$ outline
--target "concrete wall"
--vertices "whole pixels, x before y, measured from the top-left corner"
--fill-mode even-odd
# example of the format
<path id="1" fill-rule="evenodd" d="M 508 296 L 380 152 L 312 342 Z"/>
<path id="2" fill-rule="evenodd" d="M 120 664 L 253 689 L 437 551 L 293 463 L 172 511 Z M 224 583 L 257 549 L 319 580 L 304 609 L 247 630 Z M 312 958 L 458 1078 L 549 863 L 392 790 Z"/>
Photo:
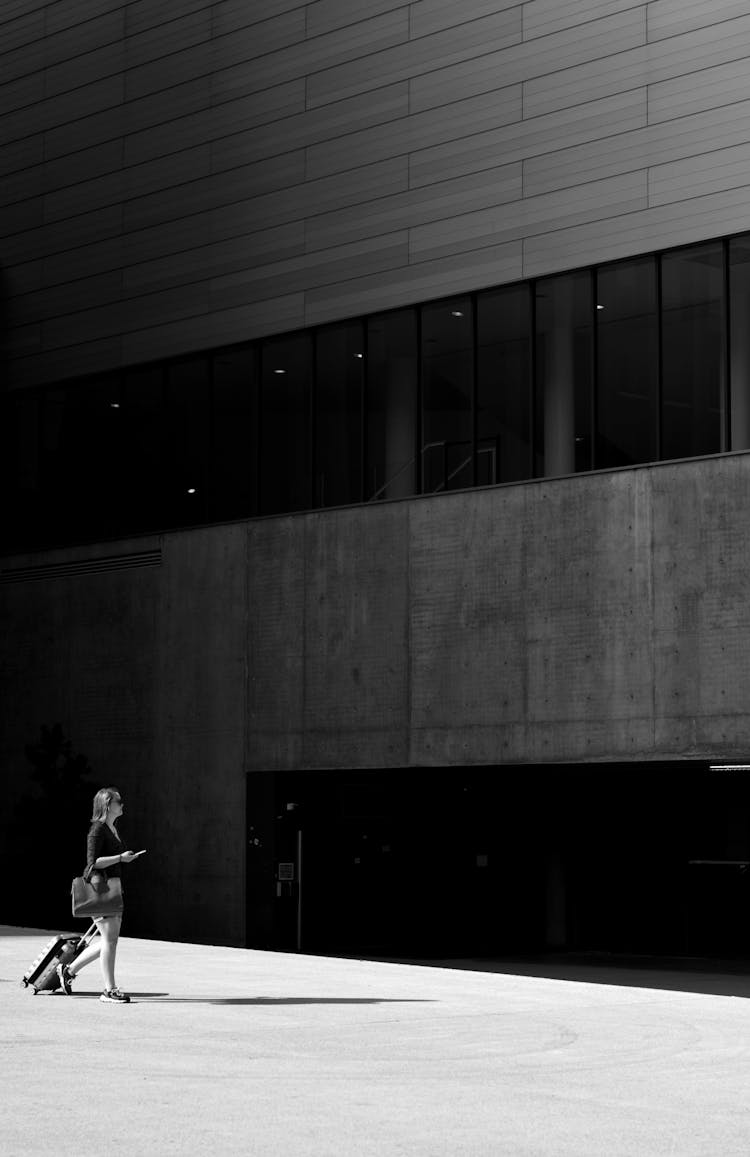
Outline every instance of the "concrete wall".
<path id="1" fill-rule="evenodd" d="M 116 783 L 127 796 L 127 831 L 149 851 L 149 876 L 132 874 L 133 899 L 150 934 L 243 943 L 245 772 L 256 770 L 716 758 L 747 761 L 750 751 L 750 639 L 747 511 L 750 507 L 750 455 L 738 455 L 384 504 L 368 510 L 347 509 L 180 532 L 153 538 L 4 560 L 0 574 L 2 825 L 16 824 L 25 773 L 24 745 L 37 739 L 39 726 L 59 721 L 77 749 L 86 753 L 101 783 Z M 43 568 L 90 559 L 89 571 L 62 574 Z M 159 888 L 170 889 L 170 905 L 160 900 Z"/>
<path id="2" fill-rule="evenodd" d="M 148 360 L 750 228 L 750 106 L 746 80 L 750 59 L 750 13 L 742 0 L 460 0 L 313 0 L 218 0 L 119 0 L 9 0 L 0 11 L 0 261 L 10 304 L 10 381 L 17 386 Z"/>

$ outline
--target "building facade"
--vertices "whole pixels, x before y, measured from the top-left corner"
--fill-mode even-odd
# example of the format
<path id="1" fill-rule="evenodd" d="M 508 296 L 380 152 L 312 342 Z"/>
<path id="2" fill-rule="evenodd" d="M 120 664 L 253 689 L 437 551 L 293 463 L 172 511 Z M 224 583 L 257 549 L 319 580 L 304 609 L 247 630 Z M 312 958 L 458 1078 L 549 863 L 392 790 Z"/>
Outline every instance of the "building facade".
<path id="1" fill-rule="evenodd" d="M 131 929 L 146 935 L 323 951 L 460 955 L 562 948 L 671 953 L 747 951 L 740 923 L 750 842 L 743 773 L 710 768 L 745 763 L 750 750 L 747 506 L 750 450 L 750 16 L 737 0 L 526 0 L 416 0 L 133 3 L 15 0 L 0 15 L 4 424 L 4 551 L 0 573 L 5 844 L 9 849 L 28 790 L 27 745 L 56 721 L 104 781 L 127 794 L 126 831 L 149 850 L 149 876 L 133 873 Z"/>

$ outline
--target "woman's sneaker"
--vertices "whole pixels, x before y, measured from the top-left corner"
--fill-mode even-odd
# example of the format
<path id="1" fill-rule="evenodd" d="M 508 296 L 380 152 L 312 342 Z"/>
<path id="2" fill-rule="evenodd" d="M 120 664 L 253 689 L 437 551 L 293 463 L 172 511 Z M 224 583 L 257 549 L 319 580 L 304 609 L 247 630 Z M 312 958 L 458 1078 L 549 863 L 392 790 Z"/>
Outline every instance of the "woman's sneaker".
<path id="1" fill-rule="evenodd" d="M 71 995 L 72 991 L 72 982 L 74 978 L 71 974 L 67 965 L 63 963 L 58 963 L 56 967 L 56 971 L 62 992 L 67 995 Z"/>
<path id="2" fill-rule="evenodd" d="M 109 990 L 104 990 L 100 997 L 100 1001 L 104 1002 L 123 1003 L 130 1003 L 130 997 L 126 994 L 123 993 L 117 988 Z"/>

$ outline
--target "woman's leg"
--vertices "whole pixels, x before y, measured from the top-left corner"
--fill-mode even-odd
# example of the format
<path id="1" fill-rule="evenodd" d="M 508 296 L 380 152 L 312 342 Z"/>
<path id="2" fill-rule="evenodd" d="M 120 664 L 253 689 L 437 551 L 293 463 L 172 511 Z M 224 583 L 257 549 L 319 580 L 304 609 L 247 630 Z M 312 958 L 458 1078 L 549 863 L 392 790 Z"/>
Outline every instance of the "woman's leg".
<path id="1" fill-rule="evenodd" d="M 72 963 L 68 968 L 68 972 L 71 977 L 75 977 L 81 969 L 94 960 L 100 955 L 102 948 L 102 938 L 100 935 L 95 937 L 87 947 Z"/>
<path id="2" fill-rule="evenodd" d="M 122 918 L 121 914 L 116 916 L 104 917 L 97 921 L 100 929 L 101 939 L 101 965 L 105 989 L 110 990 L 116 988 L 115 977 L 115 966 L 116 952 Z"/>

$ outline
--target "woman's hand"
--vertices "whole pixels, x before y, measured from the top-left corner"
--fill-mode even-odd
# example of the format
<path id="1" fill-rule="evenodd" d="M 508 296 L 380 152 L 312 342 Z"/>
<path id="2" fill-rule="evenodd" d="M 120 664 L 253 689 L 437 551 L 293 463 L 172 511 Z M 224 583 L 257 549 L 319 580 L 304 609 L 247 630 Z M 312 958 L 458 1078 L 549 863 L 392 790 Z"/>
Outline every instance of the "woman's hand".
<path id="1" fill-rule="evenodd" d="M 137 858 L 139 853 L 134 852 L 131 850 L 122 853 L 121 858 L 122 862 L 130 863 Z"/>

